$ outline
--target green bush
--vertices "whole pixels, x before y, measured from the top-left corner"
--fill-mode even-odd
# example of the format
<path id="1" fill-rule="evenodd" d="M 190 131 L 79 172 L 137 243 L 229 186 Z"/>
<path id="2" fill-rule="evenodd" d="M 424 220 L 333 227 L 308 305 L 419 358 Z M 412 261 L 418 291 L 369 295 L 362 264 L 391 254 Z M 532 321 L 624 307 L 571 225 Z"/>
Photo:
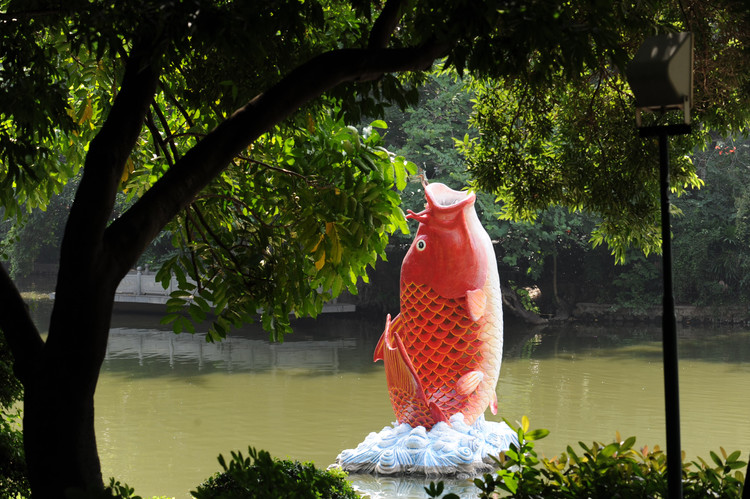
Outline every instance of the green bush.
<path id="1" fill-rule="evenodd" d="M 197 499 L 243 499 L 247 498 L 268 499 L 294 498 L 353 499 L 359 497 L 345 479 L 345 473 L 337 470 L 326 471 L 316 469 L 312 463 L 302 463 L 295 461 L 273 459 L 267 451 L 248 448 L 249 457 L 245 457 L 239 452 L 231 452 L 232 458 L 228 465 L 221 454 L 218 459 L 224 471 L 216 474 L 198 486 L 197 490 L 190 493 Z"/>
<path id="2" fill-rule="evenodd" d="M 480 499 L 495 497 L 502 492 L 516 498 L 574 499 L 584 497 L 593 499 L 606 498 L 667 498 L 666 455 L 657 447 L 651 450 L 645 447 L 640 450 L 634 450 L 635 436 L 621 441 L 618 434 L 616 441 L 607 445 L 595 442 L 590 447 L 579 441 L 582 451 L 576 452 L 570 445 L 560 457 L 540 460 L 534 450 L 534 442 L 550 434 L 544 429 L 529 431 L 529 420 L 525 417 L 517 430 L 519 447 L 513 445 L 496 459 L 498 472 L 475 479 L 474 483 L 480 490 Z M 721 457 L 714 452 L 710 453 L 712 464 L 700 459 L 683 465 L 683 495 L 684 499 L 713 498 L 740 499 L 745 478 L 740 470 L 748 464 L 739 460 L 740 450 L 729 454 L 721 447 Z M 425 489 L 429 497 L 439 498 L 443 491 L 442 483 L 432 484 Z M 447 494 L 441 499 L 459 499 L 455 494 Z"/>
<path id="3" fill-rule="evenodd" d="M 113 477 L 110 477 L 110 483 L 102 490 L 95 490 L 73 489 L 66 490 L 65 499 L 144 499 L 140 495 L 136 495 L 134 489 L 128 485 L 117 480 Z M 153 496 L 146 499 L 175 499 L 165 496 Z"/>
<path id="4" fill-rule="evenodd" d="M 20 381 L 13 374 L 13 360 L 6 343 L 4 334 L 0 330 L 0 498 L 30 497 L 30 491 L 27 475 L 21 427 L 21 415 L 19 410 L 13 408 L 22 397 L 23 391 Z"/>
<path id="5" fill-rule="evenodd" d="M 20 420 L 20 412 L 10 413 L 0 407 L 0 497 L 6 498 L 25 497 L 30 497 L 30 488 L 27 477 Z"/>

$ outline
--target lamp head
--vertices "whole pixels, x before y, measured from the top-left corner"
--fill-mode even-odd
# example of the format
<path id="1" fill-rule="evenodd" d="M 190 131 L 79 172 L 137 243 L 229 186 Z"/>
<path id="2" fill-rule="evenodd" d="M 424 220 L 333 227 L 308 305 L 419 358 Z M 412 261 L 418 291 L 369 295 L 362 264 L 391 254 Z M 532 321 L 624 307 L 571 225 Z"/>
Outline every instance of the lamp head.
<path id="1" fill-rule="evenodd" d="M 663 112 L 682 108 L 685 124 L 690 123 L 690 109 L 692 105 L 693 84 L 692 80 L 693 66 L 693 48 L 692 33 L 687 32 L 661 35 L 646 38 L 628 67 L 625 75 L 636 98 L 636 118 L 639 126 L 641 110 Z"/>

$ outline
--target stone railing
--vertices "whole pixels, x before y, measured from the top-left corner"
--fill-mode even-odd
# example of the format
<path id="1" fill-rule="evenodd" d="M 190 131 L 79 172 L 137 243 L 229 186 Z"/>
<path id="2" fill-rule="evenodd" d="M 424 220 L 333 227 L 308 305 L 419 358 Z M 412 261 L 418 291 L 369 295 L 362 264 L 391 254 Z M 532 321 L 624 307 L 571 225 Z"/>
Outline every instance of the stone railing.
<path id="1" fill-rule="evenodd" d="M 145 268 L 139 267 L 135 270 L 128 273 L 122 280 L 117 289 L 114 302 L 129 303 L 166 304 L 172 292 L 178 289 L 178 282 L 173 276 L 170 285 L 165 289 L 160 282 L 155 279 L 156 273 L 152 271 L 146 266 Z M 338 303 L 335 299 L 324 305 L 323 313 L 342 312 L 353 312 L 356 308 L 354 304 Z"/>
<path id="2" fill-rule="evenodd" d="M 169 296 L 171 292 L 178 289 L 177 280 L 173 277 L 169 286 L 166 290 L 163 286 L 161 282 L 156 281 L 154 272 L 150 271 L 147 266 L 143 268 L 139 266 L 136 270 L 129 272 L 121 281 L 117 289 L 117 294 L 132 295 L 140 296 L 141 295 L 148 295 Z"/>

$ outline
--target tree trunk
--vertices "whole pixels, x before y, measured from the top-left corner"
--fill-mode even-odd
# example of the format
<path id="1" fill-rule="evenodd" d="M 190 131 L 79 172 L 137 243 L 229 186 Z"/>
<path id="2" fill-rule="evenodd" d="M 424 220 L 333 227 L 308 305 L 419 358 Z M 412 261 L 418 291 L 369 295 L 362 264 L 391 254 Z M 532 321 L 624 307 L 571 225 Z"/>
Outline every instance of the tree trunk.
<path id="1" fill-rule="evenodd" d="M 93 263 L 87 268 L 61 269 L 60 275 L 65 277 L 66 285 L 58 283 L 56 299 L 51 318 L 48 340 L 25 382 L 24 407 L 24 442 L 30 482 L 35 499 L 60 498 L 67 490 L 102 491 L 103 483 L 95 435 L 94 396 L 100 368 L 105 356 L 114 294 L 119 279 L 115 273 L 95 272 Z"/>
<path id="2" fill-rule="evenodd" d="M 548 321 L 537 314 L 526 309 L 523 305 L 514 291 L 503 288 L 502 297 L 504 309 L 512 313 L 526 322 L 526 323 L 536 325 L 546 324 Z"/>
<path id="3" fill-rule="evenodd" d="M 101 490 L 103 483 L 95 439 L 93 394 L 87 393 L 55 368 L 45 368 L 31 378 L 26 386 L 24 400 L 24 443 L 30 482 L 35 498 L 59 498 L 65 490 L 73 488 Z"/>
<path id="4" fill-rule="evenodd" d="M 571 306 L 566 301 L 561 299 L 559 295 L 558 284 L 558 255 L 556 251 L 552 253 L 553 265 L 553 294 L 555 305 L 555 315 L 552 320 L 561 321 L 569 319 L 571 312 Z"/>

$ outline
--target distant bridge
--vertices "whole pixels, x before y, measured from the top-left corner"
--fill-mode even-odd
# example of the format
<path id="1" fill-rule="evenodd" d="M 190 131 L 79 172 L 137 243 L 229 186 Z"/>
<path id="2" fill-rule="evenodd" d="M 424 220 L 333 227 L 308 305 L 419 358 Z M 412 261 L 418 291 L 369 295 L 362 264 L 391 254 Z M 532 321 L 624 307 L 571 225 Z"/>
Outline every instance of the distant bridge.
<path id="1" fill-rule="evenodd" d="M 147 267 L 144 269 L 140 267 L 130 272 L 123 278 L 116 291 L 115 303 L 131 303 L 161 305 L 165 305 L 172 292 L 178 290 L 178 285 L 177 281 L 173 276 L 168 288 L 164 288 L 161 282 L 156 281 L 155 277 L 156 273 L 151 271 Z M 323 306 L 322 313 L 334 313 L 353 312 L 357 309 L 354 304 L 339 303 L 334 299 Z"/>

